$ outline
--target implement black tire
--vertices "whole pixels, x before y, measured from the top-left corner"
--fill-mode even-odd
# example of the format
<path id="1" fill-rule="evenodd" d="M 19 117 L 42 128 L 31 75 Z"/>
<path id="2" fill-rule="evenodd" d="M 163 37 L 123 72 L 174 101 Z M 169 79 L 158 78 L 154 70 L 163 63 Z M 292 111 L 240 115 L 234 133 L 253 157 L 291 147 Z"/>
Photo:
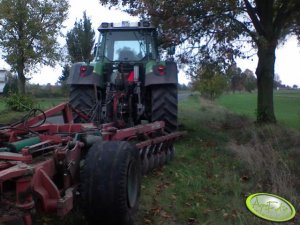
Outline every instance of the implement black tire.
<path id="1" fill-rule="evenodd" d="M 156 85 L 151 87 L 151 120 L 152 122 L 157 121 L 165 121 L 166 125 L 165 129 L 167 132 L 171 132 L 176 131 L 177 127 L 177 107 L 178 103 L 177 86 L 176 84 L 166 84 L 164 85 Z"/>
<path id="2" fill-rule="evenodd" d="M 95 93 L 94 86 L 88 85 L 73 85 L 70 87 L 70 91 L 69 102 L 72 107 L 88 115 L 91 111 L 95 105 L 96 103 Z M 86 122 L 81 118 L 80 118 L 75 112 L 74 115 L 74 121 L 75 123 Z"/>
<path id="3" fill-rule="evenodd" d="M 85 216 L 90 225 L 133 225 L 134 217 L 138 207 L 138 202 L 140 194 L 141 179 L 141 175 L 139 151 L 134 146 L 127 142 L 115 141 L 102 141 L 94 144 L 89 150 L 85 163 L 83 174 L 83 197 Z"/>

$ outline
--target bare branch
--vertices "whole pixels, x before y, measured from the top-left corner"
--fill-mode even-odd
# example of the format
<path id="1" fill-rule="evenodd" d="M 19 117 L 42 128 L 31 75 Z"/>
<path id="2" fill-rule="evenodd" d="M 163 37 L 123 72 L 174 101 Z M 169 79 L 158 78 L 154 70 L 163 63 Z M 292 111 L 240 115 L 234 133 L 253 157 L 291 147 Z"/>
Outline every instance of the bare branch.
<path id="1" fill-rule="evenodd" d="M 247 12 L 250 17 L 253 24 L 257 32 L 261 35 L 265 35 L 265 32 L 259 19 L 257 18 L 255 10 L 251 5 L 249 1 L 248 0 L 244 0 L 245 5 L 247 10 Z"/>
<path id="2" fill-rule="evenodd" d="M 233 21 L 239 26 L 247 33 L 248 33 L 256 44 L 258 41 L 256 33 L 252 31 L 242 22 L 237 19 L 233 16 L 228 14 L 223 15 L 229 18 Z"/>

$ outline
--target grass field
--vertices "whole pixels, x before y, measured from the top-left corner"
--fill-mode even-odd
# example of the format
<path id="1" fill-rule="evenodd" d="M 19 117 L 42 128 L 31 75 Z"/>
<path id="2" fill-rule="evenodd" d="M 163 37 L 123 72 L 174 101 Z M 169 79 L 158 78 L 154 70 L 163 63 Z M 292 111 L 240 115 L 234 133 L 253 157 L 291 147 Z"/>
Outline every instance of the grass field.
<path id="1" fill-rule="evenodd" d="M 176 156 L 173 162 L 143 177 L 140 205 L 135 225 L 273 225 L 277 224 L 258 219 L 245 208 L 245 200 L 250 194 L 260 192 L 267 192 L 279 195 L 291 201 L 299 212 L 300 206 L 299 202 L 300 178 L 300 136 L 298 132 L 277 126 L 270 126 L 256 127 L 253 122 L 246 117 L 233 114 L 229 111 L 209 101 L 201 99 L 197 96 L 193 96 L 179 103 L 179 128 L 188 132 L 187 136 L 176 143 Z M 82 214 L 75 210 L 72 214 L 61 220 L 55 217 L 45 216 L 38 216 L 36 225 L 87 225 Z M 281 225 L 293 225 L 300 224 L 299 214 L 294 220 Z M 250 94 L 249 99 L 254 99 Z M 244 103 L 244 99 L 239 100 Z"/>
<path id="2" fill-rule="evenodd" d="M 280 90 L 278 91 L 274 91 L 274 104 L 275 114 L 278 121 L 281 124 L 300 130 L 300 90 Z M 231 94 L 222 96 L 216 101 L 221 105 L 231 110 L 232 111 L 241 115 L 245 115 L 251 118 L 255 119 L 256 115 L 255 116 L 257 97 L 257 93 L 237 93 L 235 94 Z"/>
<path id="3" fill-rule="evenodd" d="M 18 112 L 12 111 L 8 109 L 5 103 L 4 98 L 0 98 L 0 124 L 4 124 L 11 123 L 15 122 L 24 116 L 27 112 Z M 37 105 L 36 103 L 36 107 L 44 110 L 48 109 L 62 102 L 66 101 L 66 99 L 64 98 L 39 98 L 41 99 L 36 99 Z"/>

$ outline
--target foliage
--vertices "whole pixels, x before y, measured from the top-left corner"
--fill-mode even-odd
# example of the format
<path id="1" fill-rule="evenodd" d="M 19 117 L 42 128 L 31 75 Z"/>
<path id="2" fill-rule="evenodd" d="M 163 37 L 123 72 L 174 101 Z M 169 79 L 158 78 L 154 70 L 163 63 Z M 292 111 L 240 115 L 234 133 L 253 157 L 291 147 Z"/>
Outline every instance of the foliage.
<path id="1" fill-rule="evenodd" d="M 247 42 L 252 43 L 256 47 L 264 41 L 268 42 L 273 32 L 281 41 L 289 33 L 296 34 L 299 29 L 298 23 L 300 3 L 296 0 L 282 1 L 284 0 L 270 1 L 262 1 L 264 2 L 250 0 L 224 1 L 217 0 L 197 1 L 193 0 L 175 1 L 162 1 L 158 2 L 153 0 L 99 0 L 103 5 L 116 6 L 125 6 L 125 11 L 133 15 L 139 15 L 143 18 L 151 19 L 154 24 L 159 27 L 162 33 L 164 44 L 167 42 L 174 44 L 179 44 L 184 43 L 186 50 L 183 54 L 187 56 L 184 60 L 191 62 L 197 58 L 197 62 L 213 57 L 223 62 L 232 60 L 234 56 L 248 56 L 242 53 L 241 47 Z M 277 23 L 271 24 L 269 20 L 272 15 Z M 271 33 L 266 33 L 266 29 L 270 29 Z M 281 17 L 286 14 L 286 18 Z M 286 29 L 289 28 L 293 27 L 295 29 Z M 266 27 L 270 25 L 275 27 Z"/>
<path id="2" fill-rule="evenodd" d="M 10 92 L 11 93 L 18 93 L 18 80 L 17 76 L 15 76 L 10 73 L 8 73 L 7 76 L 7 82 L 3 90 L 3 94 L 4 96 L 8 96 Z"/>
<path id="3" fill-rule="evenodd" d="M 67 64 L 65 64 L 63 68 L 61 76 L 58 78 L 58 80 L 61 84 L 66 82 L 68 78 L 70 71 L 70 66 Z"/>
<path id="4" fill-rule="evenodd" d="M 207 64 L 203 63 L 200 67 L 195 81 L 194 82 L 194 89 L 200 91 L 201 95 L 210 99 L 213 100 L 221 95 L 227 88 L 227 82 L 226 77 L 222 73 L 219 67 L 214 64 L 210 64 L 210 63 Z"/>
<path id="5" fill-rule="evenodd" d="M 26 110 L 23 112 L 13 111 L 9 108 L 7 106 L 5 102 L 5 98 L 0 98 L 0 124 L 7 124 L 14 123 L 18 121 L 21 121 L 28 112 L 30 110 Z M 59 97 L 52 98 L 46 97 L 48 98 L 40 98 L 36 99 L 36 97 L 34 100 L 36 104 L 35 104 L 34 108 L 38 107 L 38 108 L 43 110 L 48 109 L 57 105 L 63 102 L 66 102 L 66 98 L 57 98 Z"/>
<path id="6" fill-rule="evenodd" d="M 19 89 L 20 93 L 25 93 L 25 89 L 26 75 L 35 70 L 37 65 L 49 65 L 53 66 L 60 57 L 58 38 L 63 22 L 67 17 L 67 11 L 69 6 L 67 0 L 29 0 L 25 1 L 21 0 L 0 0 L 0 45 L 3 49 L 3 57 L 10 66 L 12 71 L 17 73 L 19 81 Z"/>
<path id="7" fill-rule="evenodd" d="M 243 84 L 246 91 L 250 92 L 256 89 L 257 85 L 256 86 L 257 82 L 257 81 L 255 76 L 251 70 L 247 69 L 246 69 L 241 75 L 243 79 L 241 80 L 243 80 Z"/>
<path id="8" fill-rule="evenodd" d="M 234 92 L 237 91 L 246 91 L 250 92 L 256 89 L 257 87 L 256 83 L 258 83 L 254 74 L 251 70 L 247 69 L 246 70 L 242 72 L 242 70 L 234 63 L 235 64 L 230 65 L 226 71 L 226 76 L 229 81 L 230 81 L 230 90 Z"/>
<path id="9" fill-rule="evenodd" d="M 50 84 L 44 85 L 35 84 L 32 84 L 28 85 L 28 94 L 36 98 L 51 98 L 60 97 L 64 97 L 65 95 L 64 91 L 60 88 L 62 87 L 57 85 L 54 86 Z"/>
<path id="10" fill-rule="evenodd" d="M 243 90 L 244 86 L 243 88 L 241 76 L 242 71 L 235 63 L 228 67 L 228 69 L 226 71 L 226 76 L 230 81 L 230 87 L 231 91 L 236 92 L 234 91 L 239 91 Z"/>
<path id="11" fill-rule="evenodd" d="M 94 43 L 94 39 L 95 33 L 93 29 L 92 30 L 92 25 L 90 20 L 87 16 L 85 11 L 83 14 L 83 18 L 78 22 L 76 21 L 74 25 L 74 28 L 70 30 L 67 34 L 66 40 L 67 44 L 68 52 L 72 63 L 79 62 L 83 61 L 88 62 L 92 59 L 93 55 L 91 54 Z"/>
<path id="12" fill-rule="evenodd" d="M 68 96 L 69 92 L 69 85 L 67 84 L 67 80 L 69 76 L 70 70 L 70 66 L 67 64 L 65 64 L 62 71 L 62 75 L 58 78 L 58 82 L 60 83 L 61 87 L 61 91 L 64 96 Z"/>
<path id="13" fill-rule="evenodd" d="M 14 111 L 23 112 L 27 111 L 31 109 L 35 106 L 36 102 L 35 101 L 31 96 L 17 93 L 10 93 L 8 97 L 5 98 L 5 102 L 6 104 L 9 108 L 10 109 Z"/>
<path id="14" fill-rule="evenodd" d="M 181 51 L 180 58 L 182 63 L 195 63 L 196 67 L 199 62 L 209 60 L 221 62 L 224 67 L 238 56 L 245 57 L 249 57 L 248 53 L 242 51 L 245 44 L 247 43 L 256 49 L 258 57 L 258 63 L 256 71 L 257 78 L 258 98 L 257 104 L 258 112 L 257 122 L 262 123 L 275 123 L 276 119 L 274 114 L 273 97 L 273 86 L 275 55 L 276 48 L 280 42 L 285 40 L 288 35 L 297 35 L 300 40 L 300 0 L 232 0 L 228 1 L 212 0 L 197 1 L 195 0 L 173 1 L 135 0 L 99 0 L 103 5 L 117 6 L 121 5 L 127 7 L 125 10 L 133 15 L 139 15 L 143 18 L 150 18 L 155 25 L 158 25 L 162 33 L 162 39 L 166 45 L 174 44 L 181 45 Z"/>

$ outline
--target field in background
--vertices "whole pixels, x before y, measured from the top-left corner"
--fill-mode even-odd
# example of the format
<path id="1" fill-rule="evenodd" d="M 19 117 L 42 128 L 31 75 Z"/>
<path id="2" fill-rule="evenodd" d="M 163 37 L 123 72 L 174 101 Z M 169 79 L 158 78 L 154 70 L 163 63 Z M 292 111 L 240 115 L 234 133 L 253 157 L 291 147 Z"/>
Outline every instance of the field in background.
<path id="1" fill-rule="evenodd" d="M 300 90 L 281 90 L 277 91 L 274 91 L 274 104 L 275 114 L 278 121 L 281 124 L 300 130 Z M 251 93 L 238 93 L 225 95 L 216 100 L 219 104 L 240 115 L 245 115 L 250 118 L 255 119 L 256 116 L 255 111 L 256 113 L 257 92 Z"/>
<path id="2" fill-rule="evenodd" d="M 143 177 L 140 207 L 135 225 L 270 225 L 274 224 L 257 218 L 248 211 L 245 206 L 245 200 L 250 194 L 258 192 L 267 192 L 279 195 L 290 200 L 299 212 L 300 206 L 299 202 L 300 178 L 300 133 L 278 126 L 270 126 L 256 127 L 252 119 L 235 114 L 211 102 L 194 95 L 179 103 L 179 128 L 188 132 L 187 136 L 176 143 L 176 156 L 173 162 Z M 62 220 L 48 215 L 36 217 L 36 225 L 87 225 L 81 212 L 74 209 L 74 213 Z M 250 93 L 247 105 L 241 94 L 241 100 L 230 100 L 237 103 L 245 105 L 239 109 L 249 106 L 249 101 L 255 99 Z M 47 108 L 56 103 L 49 100 L 44 100 L 40 104 Z M 299 214 L 296 219 L 283 225 L 293 225 L 300 224 Z"/>
<path id="3" fill-rule="evenodd" d="M 0 124 L 14 123 L 15 122 L 22 118 L 28 112 L 18 112 L 12 111 L 7 108 L 4 99 L 2 98 L 4 97 L 0 98 Z M 36 98 L 37 108 L 44 110 L 48 109 L 65 101 L 67 100 L 64 98 Z"/>

